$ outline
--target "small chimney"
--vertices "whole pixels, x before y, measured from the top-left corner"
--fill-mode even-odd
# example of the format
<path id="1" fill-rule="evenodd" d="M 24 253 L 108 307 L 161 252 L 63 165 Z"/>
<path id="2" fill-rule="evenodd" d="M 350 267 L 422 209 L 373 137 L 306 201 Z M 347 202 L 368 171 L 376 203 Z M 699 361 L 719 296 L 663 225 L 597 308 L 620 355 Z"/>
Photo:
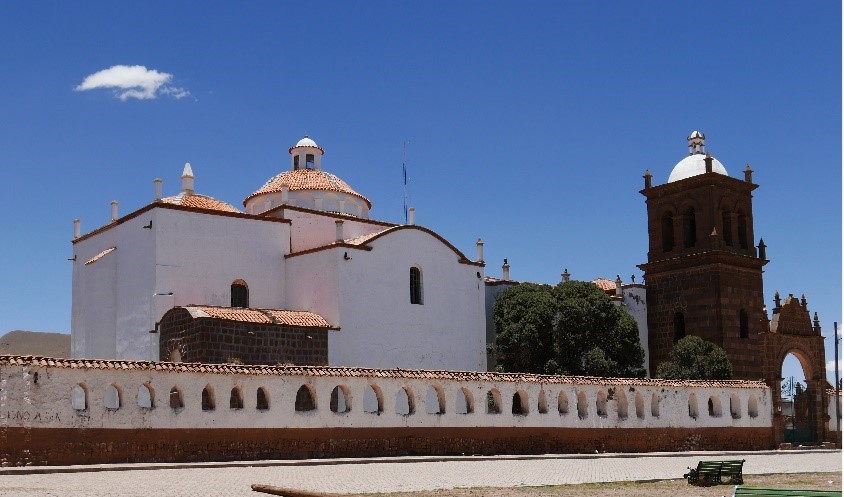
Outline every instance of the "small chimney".
<path id="1" fill-rule="evenodd" d="M 335 222 L 336 234 L 336 241 L 339 242 L 343 242 L 345 238 L 344 237 L 344 221 L 342 220 L 336 220 Z"/>
<path id="2" fill-rule="evenodd" d="M 642 177 L 645 179 L 645 188 L 651 188 L 652 186 L 652 175 L 648 168 L 645 173 L 646 174 Z"/>
<path id="3" fill-rule="evenodd" d="M 74 234 L 73 238 L 76 239 L 80 237 L 81 235 L 80 226 L 81 222 L 78 218 L 73 220 L 74 230 Z"/>
<path id="4" fill-rule="evenodd" d="M 185 163 L 182 176 L 182 191 L 185 193 L 192 194 L 194 191 L 194 175 L 190 163 Z"/>
<path id="5" fill-rule="evenodd" d="M 157 201 L 161 200 L 162 196 L 162 184 L 163 182 L 161 178 L 155 178 L 154 181 L 154 196 L 155 194 L 154 200 Z"/>
<path id="6" fill-rule="evenodd" d="M 752 174 L 753 172 L 749 164 L 746 164 L 746 167 L 744 171 L 745 178 L 745 182 L 752 183 Z"/>
<path id="7" fill-rule="evenodd" d="M 615 293 L 617 297 L 621 297 L 623 293 L 622 288 L 623 283 L 620 277 L 620 275 L 617 275 L 617 277 L 615 281 L 616 288 L 615 289 Z"/>
<path id="8" fill-rule="evenodd" d="M 111 200 L 111 220 L 112 222 L 117 220 L 118 218 L 118 202 L 117 200 L 113 200 L 112 202 Z"/>
<path id="9" fill-rule="evenodd" d="M 287 185 L 283 185 L 281 191 L 281 203 L 283 204 L 287 204 L 288 202 L 289 192 L 289 188 Z"/>
<path id="10" fill-rule="evenodd" d="M 566 267 L 561 275 L 562 279 L 563 282 L 567 282 L 570 281 L 570 276 L 571 276 L 567 269 Z"/>
<path id="11" fill-rule="evenodd" d="M 505 281 L 509 281 L 510 279 L 510 274 L 509 272 L 510 268 L 510 264 L 509 266 L 508 261 L 505 257 L 502 267 L 502 280 Z"/>
<path id="12" fill-rule="evenodd" d="M 478 238 L 477 243 L 476 241 L 477 249 L 477 262 L 481 263 L 484 261 L 483 256 L 483 251 L 484 243 L 481 238 Z"/>
<path id="13" fill-rule="evenodd" d="M 712 161 L 713 160 L 709 153 L 707 153 L 704 159 L 705 165 L 705 172 L 710 174 L 713 170 Z"/>
<path id="14" fill-rule="evenodd" d="M 408 210 L 408 224 L 410 225 L 414 225 L 415 223 L 415 208 L 411 206 Z"/>

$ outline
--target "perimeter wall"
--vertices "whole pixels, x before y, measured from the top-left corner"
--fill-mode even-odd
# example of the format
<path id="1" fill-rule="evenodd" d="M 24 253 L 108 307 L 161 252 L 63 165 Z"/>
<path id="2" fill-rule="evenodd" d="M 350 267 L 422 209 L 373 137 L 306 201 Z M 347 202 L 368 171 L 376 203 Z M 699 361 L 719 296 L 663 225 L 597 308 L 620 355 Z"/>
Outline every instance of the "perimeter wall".
<path id="1" fill-rule="evenodd" d="M 321 367 L 272 367 L 105 360 L 99 361 L 0 356 L 0 465 L 53 465 L 133 462 L 160 462 L 408 455 L 572 453 L 704 450 L 752 450 L 773 448 L 771 394 L 765 383 L 745 381 L 701 382 L 549 376 L 540 375 Z"/>

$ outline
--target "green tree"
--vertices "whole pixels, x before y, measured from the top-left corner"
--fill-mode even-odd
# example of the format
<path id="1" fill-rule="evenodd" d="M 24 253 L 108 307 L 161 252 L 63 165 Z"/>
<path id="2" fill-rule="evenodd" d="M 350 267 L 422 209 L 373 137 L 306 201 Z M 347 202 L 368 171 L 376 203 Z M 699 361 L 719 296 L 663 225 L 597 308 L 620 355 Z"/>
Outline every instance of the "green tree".
<path id="1" fill-rule="evenodd" d="M 667 379 L 715 380 L 726 380 L 732 378 L 732 366 L 724 350 L 715 344 L 704 340 L 696 336 L 688 336 L 677 341 L 672 350 L 668 361 L 662 363 L 657 367 L 656 377 Z"/>
<path id="2" fill-rule="evenodd" d="M 554 374 L 626 377 L 644 377 L 644 352 L 639 341 L 637 324 L 629 315 L 613 303 L 612 299 L 591 282 L 567 281 L 552 287 L 548 285 L 522 284 L 506 290 L 499 295 L 493 308 L 493 317 L 497 335 L 491 349 L 495 353 L 500 371 Z"/>

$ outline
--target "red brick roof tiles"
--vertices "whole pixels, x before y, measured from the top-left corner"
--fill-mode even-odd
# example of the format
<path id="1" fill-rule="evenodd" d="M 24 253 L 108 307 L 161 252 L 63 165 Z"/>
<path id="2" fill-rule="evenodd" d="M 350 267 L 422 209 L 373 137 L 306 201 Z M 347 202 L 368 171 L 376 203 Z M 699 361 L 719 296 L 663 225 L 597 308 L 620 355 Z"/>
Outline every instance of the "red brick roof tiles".
<path id="1" fill-rule="evenodd" d="M 577 385 L 614 386 L 727 388 L 768 388 L 764 381 L 731 380 L 709 381 L 587 377 L 581 376 L 562 376 L 513 373 L 416 370 L 321 366 L 282 366 L 156 362 L 150 361 L 65 359 L 36 356 L 22 356 L 0 355 L 0 367 L 15 366 L 104 369 L 151 370 L 192 373 L 203 372 L 218 374 L 233 374 L 277 376 L 311 376 L 414 379 L 470 381 L 483 381 L 508 383 L 571 384 Z"/>
<path id="2" fill-rule="evenodd" d="M 244 205 L 252 198 L 262 194 L 280 192 L 285 185 L 289 191 L 304 190 L 316 190 L 341 192 L 355 196 L 363 200 L 371 209 L 371 202 L 365 197 L 356 192 L 345 182 L 333 174 L 321 170 L 305 169 L 297 169 L 283 172 L 271 178 L 259 189 L 244 199 Z"/>
<path id="3" fill-rule="evenodd" d="M 161 202 L 189 207 L 227 212 L 231 212 L 242 213 L 239 209 L 227 203 L 208 196 L 194 193 L 188 193 L 182 192 L 177 195 L 161 199 Z"/>
<path id="4" fill-rule="evenodd" d="M 233 321 L 266 324 L 274 324 L 287 326 L 302 327 L 331 328 L 332 326 L 321 316 L 313 312 L 274 309 L 241 308 L 193 305 L 183 307 L 196 317 L 206 317 L 193 311 L 200 311 L 210 318 Z"/>
<path id="5" fill-rule="evenodd" d="M 615 291 L 616 287 L 615 281 L 604 278 L 598 278 L 594 280 L 593 279 L 592 283 L 599 287 L 602 290 L 606 292 L 609 291 Z"/>
<path id="6" fill-rule="evenodd" d="M 111 247 L 109 248 L 104 250 L 96 255 L 92 258 L 85 262 L 84 265 L 90 265 L 96 262 L 107 255 L 116 250 L 116 247 Z"/>

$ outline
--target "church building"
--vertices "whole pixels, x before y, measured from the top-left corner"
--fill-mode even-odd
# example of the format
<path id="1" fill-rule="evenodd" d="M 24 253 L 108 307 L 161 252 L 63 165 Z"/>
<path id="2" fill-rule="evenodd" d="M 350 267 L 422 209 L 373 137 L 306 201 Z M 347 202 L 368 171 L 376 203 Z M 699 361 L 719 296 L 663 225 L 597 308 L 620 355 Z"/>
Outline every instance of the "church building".
<path id="1" fill-rule="evenodd" d="M 436 232 L 413 223 L 399 225 L 370 219 L 371 202 L 337 176 L 322 169 L 323 149 L 307 136 L 289 149 L 290 167 L 244 198 L 243 210 L 195 191 L 192 165 L 185 164 L 180 193 L 162 198 L 160 180 L 156 178 L 153 202 L 120 218 L 113 202 L 111 222 L 83 236 L 75 220 L 72 313 L 72 353 L 74 357 L 256 364 L 296 364 L 480 371 L 486 370 L 484 263 L 481 259 L 471 260 Z"/>

